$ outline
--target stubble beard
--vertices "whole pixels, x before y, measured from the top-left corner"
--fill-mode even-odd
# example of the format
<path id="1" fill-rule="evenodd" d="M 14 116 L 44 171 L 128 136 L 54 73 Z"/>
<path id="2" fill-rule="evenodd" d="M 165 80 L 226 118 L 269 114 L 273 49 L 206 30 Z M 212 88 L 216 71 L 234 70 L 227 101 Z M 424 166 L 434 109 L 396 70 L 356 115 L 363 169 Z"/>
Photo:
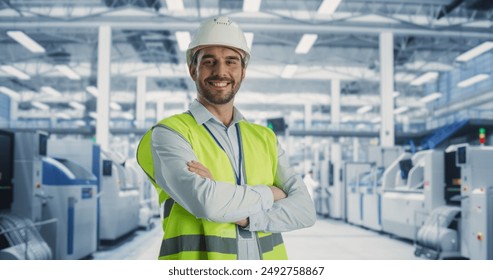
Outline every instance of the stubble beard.
<path id="1" fill-rule="evenodd" d="M 232 101 L 234 98 L 239 89 L 240 85 L 239 84 L 236 88 L 234 84 L 233 87 L 231 91 L 227 94 L 226 95 L 222 95 L 218 93 L 214 93 L 204 87 L 200 85 L 197 85 L 197 89 L 200 94 L 208 103 L 216 105 L 223 105 L 228 103 Z"/>

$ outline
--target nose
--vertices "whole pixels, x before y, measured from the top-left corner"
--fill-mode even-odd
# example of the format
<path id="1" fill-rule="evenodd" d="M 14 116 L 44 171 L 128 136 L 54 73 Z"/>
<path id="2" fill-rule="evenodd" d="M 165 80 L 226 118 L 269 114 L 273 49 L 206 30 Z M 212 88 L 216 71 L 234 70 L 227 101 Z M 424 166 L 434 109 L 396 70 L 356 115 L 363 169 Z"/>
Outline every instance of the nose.
<path id="1" fill-rule="evenodd" d="M 225 76 L 226 74 L 226 63 L 222 61 L 218 61 L 214 66 L 213 73 L 214 75 L 221 76 Z"/>

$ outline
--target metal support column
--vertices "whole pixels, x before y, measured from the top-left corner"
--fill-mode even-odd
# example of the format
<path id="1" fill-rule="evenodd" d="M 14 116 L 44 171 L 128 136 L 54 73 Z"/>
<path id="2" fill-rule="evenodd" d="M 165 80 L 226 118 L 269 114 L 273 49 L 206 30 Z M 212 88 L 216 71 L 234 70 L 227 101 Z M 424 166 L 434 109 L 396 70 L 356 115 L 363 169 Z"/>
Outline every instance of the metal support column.
<path id="1" fill-rule="evenodd" d="M 339 127 L 340 119 L 340 80 L 331 80 L 331 122 L 334 128 L 338 129 L 337 128 Z"/>
<path id="2" fill-rule="evenodd" d="M 393 147 L 395 142 L 394 131 L 394 113 L 393 115 L 394 105 L 393 93 L 394 91 L 394 70 L 393 66 L 394 62 L 393 47 L 393 34 L 390 32 L 381 32 L 379 39 L 380 61 L 380 76 L 381 102 L 381 118 L 380 141 L 380 145 L 384 147 Z"/>
<path id="3" fill-rule="evenodd" d="M 136 114 L 137 128 L 144 128 L 145 126 L 145 115 L 146 101 L 145 97 L 146 91 L 146 76 L 138 76 L 137 80 L 137 84 L 136 105 Z"/>
<path id="4" fill-rule="evenodd" d="M 96 141 L 102 148 L 107 150 L 109 147 L 109 114 L 110 92 L 110 71 L 111 55 L 112 31 L 110 26 L 100 26 L 99 29 L 98 54 L 98 68 L 97 85 L 98 89 L 97 112 L 96 137 Z"/>

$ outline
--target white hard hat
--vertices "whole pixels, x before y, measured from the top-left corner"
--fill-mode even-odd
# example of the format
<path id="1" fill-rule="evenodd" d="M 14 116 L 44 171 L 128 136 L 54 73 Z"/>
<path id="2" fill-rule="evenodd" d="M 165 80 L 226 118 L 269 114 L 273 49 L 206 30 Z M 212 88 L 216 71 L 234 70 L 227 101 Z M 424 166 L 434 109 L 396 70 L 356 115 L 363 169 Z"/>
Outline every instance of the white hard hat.
<path id="1" fill-rule="evenodd" d="M 192 59 L 195 53 L 203 47 L 215 45 L 230 47 L 234 49 L 241 50 L 244 54 L 243 58 L 245 65 L 247 65 L 250 57 L 250 50 L 248 46 L 243 32 L 238 25 L 226 16 L 219 16 L 203 22 L 193 36 L 186 53 L 187 63 L 188 67 L 192 63 Z"/>

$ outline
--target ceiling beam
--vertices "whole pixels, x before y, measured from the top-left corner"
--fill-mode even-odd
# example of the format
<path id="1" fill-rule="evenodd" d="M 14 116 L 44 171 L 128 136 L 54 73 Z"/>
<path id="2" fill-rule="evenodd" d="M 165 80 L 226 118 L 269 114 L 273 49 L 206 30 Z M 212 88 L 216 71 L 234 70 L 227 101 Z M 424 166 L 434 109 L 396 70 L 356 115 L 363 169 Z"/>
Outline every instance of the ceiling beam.
<path id="1" fill-rule="evenodd" d="M 397 35 L 432 36 L 435 37 L 462 37 L 488 39 L 493 39 L 493 33 L 491 28 L 480 28 L 457 26 L 431 28 L 400 23 L 386 24 L 356 22 L 320 21 L 316 23 L 310 23 L 302 22 L 286 19 L 281 20 L 263 19 L 259 18 L 251 19 L 239 18 L 237 21 L 245 31 L 268 31 L 286 33 L 291 33 L 295 32 L 302 33 L 333 34 L 378 34 L 382 32 L 391 32 Z M 193 30 L 198 28 L 200 20 L 181 20 L 176 18 L 164 17 L 122 16 L 117 17 L 101 15 L 81 18 L 74 20 L 67 20 L 43 17 L 1 17 L 0 28 L 4 29 L 57 28 L 72 28 L 76 29 L 85 28 L 97 28 L 102 25 L 108 25 L 116 29 L 137 30 L 162 30 L 164 29 L 172 31 L 185 30 Z"/>

